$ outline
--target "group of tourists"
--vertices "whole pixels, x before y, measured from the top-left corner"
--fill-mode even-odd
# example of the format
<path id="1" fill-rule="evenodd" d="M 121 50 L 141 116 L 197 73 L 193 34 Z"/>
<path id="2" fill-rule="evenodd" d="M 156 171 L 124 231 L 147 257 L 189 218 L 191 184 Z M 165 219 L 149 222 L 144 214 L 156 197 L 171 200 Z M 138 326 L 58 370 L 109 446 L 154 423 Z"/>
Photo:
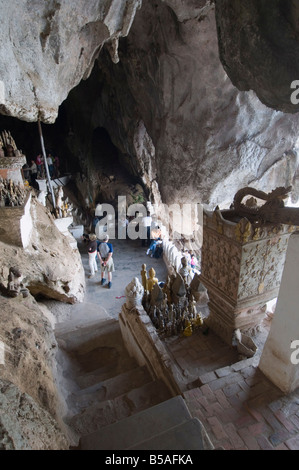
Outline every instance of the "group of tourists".
<path id="1" fill-rule="evenodd" d="M 187 258 L 186 259 L 187 267 L 189 267 L 194 274 L 197 273 L 199 273 L 199 263 L 194 253 L 193 253 L 189 250 L 185 250 L 183 253 L 183 257 Z"/>
<path id="2" fill-rule="evenodd" d="M 110 289 L 112 285 L 112 273 L 114 272 L 113 251 L 113 246 L 111 242 L 109 242 L 109 234 L 104 234 L 101 242 L 95 233 L 88 234 L 83 234 L 83 241 L 87 243 L 87 248 L 88 252 L 90 273 L 88 277 L 93 278 L 100 268 L 101 276 L 101 285 Z M 141 219 L 140 224 L 145 229 L 143 235 L 147 235 L 141 237 L 141 243 L 142 247 L 147 247 L 146 254 L 154 258 L 161 258 L 163 255 L 163 238 L 162 231 L 155 218 L 151 216 L 150 212 L 148 211 L 146 216 Z M 183 255 L 186 259 L 186 262 L 191 271 L 194 273 L 198 272 L 198 261 L 194 253 L 185 249 Z M 120 227 L 121 239 L 125 239 L 127 235 L 127 229 L 129 222 L 127 218 L 124 215 L 120 220 Z M 101 238 L 102 236 L 97 235 Z"/>
<path id="3" fill-rule="evenodd" d="M 42 155 L 38 154 L 36 158 L 31 160 L 30 165 L 26 164 L 23 166 L 23 170 L 24 178 L 32 186 L 38 188 L 36 181 L 38 179 L 46 179 L 46 172 L 45 168 L 44 159 Z M 50 178 L 58 178 L 60 175 L 60 162 L 58 156 L 53 157 L 50 152 L 47 157 L 47 163 L 49 171 Z"/>

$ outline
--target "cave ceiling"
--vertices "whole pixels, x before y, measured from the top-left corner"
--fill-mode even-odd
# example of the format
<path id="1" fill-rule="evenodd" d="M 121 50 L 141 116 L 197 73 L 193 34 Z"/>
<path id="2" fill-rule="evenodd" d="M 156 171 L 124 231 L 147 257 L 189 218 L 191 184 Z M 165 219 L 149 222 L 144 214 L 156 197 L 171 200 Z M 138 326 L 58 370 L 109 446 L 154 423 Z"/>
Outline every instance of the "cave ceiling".
<path id="1" fill-rule="evenodd" d="M 229 205 L 238 188 L 249 185 L 268 191 L 283 185 L 293 185 L 293 199 L 297 200 L 297 148 L 299 116 L 298 108 L 290 102 L 290 82 L 297 79 L 295 54 L 297 43 L 297 10 L 295 2 L 273 1 L 274 9 L 265 1 L 156 0 L 98 1 L 27 1 L 22 5 L 0 0 L 0 7 L 6 19 L 0 33 L 0 113 L 33 123 L 39 118 L 45 123 L 54 124 L 62 106 L 74 138 L 69 144 L 88 171 L 94 133 L 97 128 L 105 128 L 128 168 L 137 173 L 151 196 L 166 203 L 181 202 L 202 202 L 208 206 Z M 292 40 L 293 52 L 288 50 Z"/>
<path id="2" fill-rule="evenodd" d="M 219 41 L 220 58 L 225 70 L 235 86 L 240 90 L 253 90 L 264 104 L 274 109 L 289 113 L 297 113 L 299 109 L 299 103 L 297 90 L 299 85 L 299 6 L 296 0 L 250 0 L 243 2 L 236 0 L 215 0 L 217 29 Z"/>

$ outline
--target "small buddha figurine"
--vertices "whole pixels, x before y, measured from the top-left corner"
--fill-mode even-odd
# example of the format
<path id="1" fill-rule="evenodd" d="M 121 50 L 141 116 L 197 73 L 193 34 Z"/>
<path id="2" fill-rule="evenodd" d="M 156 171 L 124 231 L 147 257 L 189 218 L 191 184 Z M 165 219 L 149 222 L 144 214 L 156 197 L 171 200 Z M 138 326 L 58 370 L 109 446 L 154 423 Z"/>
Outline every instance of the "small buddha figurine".
<path id="1" fill-rule="evenodd" d="M 15 157 L 15 154 L 14 149 L 12 145 L 8 144 L 6 148 L 7 154 L 6 156 L 9 157 Z"/>
<path id="2" fill-rule="evenodd" d="M 144 288 L 145 293 L 148 289 L 148 281 L 147 277 L 146 264 L 142 264 L 142 268 L 141 273 L 142 284 Z"/>
<path id="3" fill-rule="evenodd" d="M 167 301 L 170 305 L 171 301 L 171 295 L 170 282 L 170 278 L 168 275 L 167 280 L 164 285 L 162 291 L 163 289 L 163 293 L 166 294 L 167 298 Z"/>
<path id="4" fill-rule="evenodd" d="M 191 269 L 188 265 L 188 261 L 186 257 L 184 255 L 181 259 L 181 264 L 182 266 L 179 272 L 181 275 L 184 281 L 189 286 L 192 280 Z"/>
<path id="5" fill-rule="evenodd" d="M 203 319 L 201 315 L 201 311 L 199 314 L 198 312 L 195 318 L 192 323 L 193 323 L 194 327 L 201 327 L 203 324 Z"/>
<path id="6" fill-rule="evenodd" d="M 56 206 L 57 218 L 62 218 L 63 200 L 62 202 L 63 194 L 63 190 L 62 186 L 59 186 L 56 196 Z"/>
<path id="7" fill-rule="evenodd" d="M 155 277 L 156 273 L 153 267 L 149 271 L 149 278 L 147 279 L 148 285 L 148 289 L 150 292 L 153 288 L 155 284 L 158 284 L 158 278 Z"/>
<path id="8" fill-rule="evenodd" d="M 22 282 L 23 277 L 21 273 L 18 268 L 12 267 L 10 267 L 9 271 L 7 287 L 7 295 L 11 297 L 16 297 L 20 292 L 22 285 L 21 280 Z"/>
<path id="9" fill-rule="evenodd" d="M 183 335 L 188 337 L 192 335 L 192 325 L 190 320 L 186 320 L 185 323 L 185 327 L 183 331 Z"/>

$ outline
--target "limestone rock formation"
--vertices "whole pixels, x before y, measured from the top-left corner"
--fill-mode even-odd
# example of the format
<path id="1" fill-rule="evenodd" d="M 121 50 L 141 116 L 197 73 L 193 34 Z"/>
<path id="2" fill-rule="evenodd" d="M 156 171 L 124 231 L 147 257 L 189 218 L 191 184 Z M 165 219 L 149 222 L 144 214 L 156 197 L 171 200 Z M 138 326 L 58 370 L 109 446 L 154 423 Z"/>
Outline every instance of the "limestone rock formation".
<path id="1" fill-rule="evenodd" d="M 12 383 L 0 380 L 0 404 L 1 408 L 0 427 L 0 446 L 1 450 L 68 450 L 69 445 L 66 437 L 62 434 L 53 418 L 44 410 L 35 403 L 30 396 L 19 389 Z"/>
<path id="2" fill-rule="evenodd" d="M 20 248 L 0 241 L 1 264 L 0 275 L 0 279 L 4 285 L 7 281 L 8 273 L 11 266 L 17 267 L 22 272 L 24 285 L 30 290 L 31 294 L 35 296 L 39 295 L 44 297 L 58 300 L 69 303 L 81 302 L 83 300 L 85 291 L 85 276 L 80 254 L 78 250 L 71 247 L 67 238 L 59 231 L 54 222 L 53 218 L 47 209 L 33 197 L 31 205 L 31 213 L 33 228 L 30 242 L 26 249 Z"/>
<path id="3" fill-rule="evenodd" d="M 130 32 L 120 48 L 120 63 L 113 68 L 123 66 L 125 78 L 146 129 L 154 144 L 156 176 L 163 203 L 199 201 L 213 206 L 217 204 L 228 205 L 235 190 L 250 181 L 257 187 L 274 187 L 279 185 L 278 180 L 292 179 L 297 167 L 297 156 L 291 152 L 297 145 L 297 132 L 299 117 L 276 112 L 261 104 L 253 92 L 239 92 L 232 84 L 225 72 L 219 59 L 214 7 L 211 1 L 200 2 L 201 8 L 193 2 L 172 1 L 168 0 L 167 4 L 148 2 L 138 11 Z M 277 169 L 276 176 L 263 178 L 274 163 Z M 123 127 L 129 122 L 126 115 Z M 124 120 L 123 115 L 119 115 L 118 120 Z M 130 107 L 122 104 L 122 110 Z"/>
<path id="4" fill-rule="evenodd" d="M 299 82 L 292 89 L 291 84 L 299 79 L 299 66 L 298 62 L 299 44 L 299 11 L 298 2 L 291 0 L 286 1 L 274 0 L 270 1 L 264 0 L 252 0 L 244 2 L 237 0 L 215 0 L 216 10 L 217 28 L 219 40 L 220 58 L 227 73 L 234 84 L 241 90 L 254 90 L 261 101 L 268 106 L 284 112 L 295 113 L 299 112 L 298 94 L 294 93 L 297 102 L 291 102 L 291 95 L 298 86 Z"/>
<path id="5" fill-rule="evenodd" d="M 0 35 L 0 107 L 1 113 L 13 116 L 29 121 L 36 121 L 39 117 L 45 122 L 54 122 L 57 116 L 59 106 L 66 98 L 70 90 L 78 84 L 82 78 L 87 78 L 104 43 L 111 42 L 112 61 L 117 62 L 117 49 L 118 39 L 128 33 L 136 11 L 142 0 L 91 0 L 87 2 L 62 0 L 23 2 L 1 0 L 0 5 L 2 20 Z"/>
<path id="6" fill-rule="evenodd" d="M 56 340 L 50 324 L 37 303 L 31 295 L 26 298 L 7 299 L 1 296 L 0 336 L 2 351 L 0 366 L 0 406 L 1 410 L 0 419 L 0 449 L 5 450 L 65 450 L 69 448 L 72 439 L 62 420 L 66 407 L 60 393 L 57 375 L 56 355 L 58 350 Z"/>
<path id="7" fill-rule="evenodd" d="M 254 92 L 239 91 L 231 82 L 220 61 L 219 56 L 214 4 L 208 1 L 196 2 L 169 1 L 143 2 L 142 8 L 137 12 L 128 37 L 119 42 L 119 64 L 112 64 L 110 58 L 103 50 L 89 79 L 70 93 L 66 108 L 71 122 L 77 121 L 74 140 L 84 142 L 81 154 L 85 156 L 88 151 L 88 137 L 99 127 L 104 127 L 121 153 L 124 163 L 140 176 L 149 193 L 155 201 L 168 204 L 180 202 L 202 202 L 209 208 L 214 208 L 217 204 L 224 208 L 229 206 L 237 189 L 249 185 L 269 192 L 277 186 L 293 185 L 293 200 L 298 198 L 298 184 L 296 176 L 298 146 L 297 141 L 298 116 L 275 111 L 261 103 Z M 81 111 L 80 117 L 72 112 L 79 107 Z"/>

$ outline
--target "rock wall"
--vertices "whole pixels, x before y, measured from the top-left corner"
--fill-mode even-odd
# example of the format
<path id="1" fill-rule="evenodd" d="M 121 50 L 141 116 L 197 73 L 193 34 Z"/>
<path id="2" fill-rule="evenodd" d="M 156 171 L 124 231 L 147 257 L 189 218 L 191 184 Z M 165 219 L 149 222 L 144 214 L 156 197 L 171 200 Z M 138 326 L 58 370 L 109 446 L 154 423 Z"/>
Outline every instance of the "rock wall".
<path id="1" fill-rule="evenodd" d="M 12 239 L 9 244 L 0 241 L 1 262 L 0 279 L 5 288 L 10 267 L 17 267 L 23 275 L 23 282 L 30 291 L 25 299 L 21 294 L 13 298 L 0 295 L 0 408 L 0 449 L 33 450 L 65 450 L 76 443 L 76 438 L 64 424 L 63 418 L 67 413 L 60 377 L 62 372 L 58 372 L 57 357 L 58 348 L 53 329 L 50 312 L 46 312 L 46 307 L 39 304 L 33 296 L 40 296 L 72 303 L 83 300 L 85 289 L 85 276 L 80 254 L 77 248 L 72 248 L 68 240 L 57 228 L 49 211 L 32 196 L 30 211 L 33 227 L 29 244 L 25 249 L 13 244 Z"/>
<path id="2" fill-rule="evenodd" d="M 12 244 L 7 244 L 0 241 L 1 264 L 0 275 L 0 280 L 5 286 L 6 284 L 10 266 L 18 267 L 23 276 L 23 282 L 34 296 L 40 295 L 44 297 L 58 300 L 69 303 L 81 302 L 83 300 L 85 291 L 85 275 L 80 254 L 77 248 L 73 249 L 65 236 L 63 236 L 55 225 L 54 220 L 48 209 L 47 209 L 33 197 L 30 210 L 33 227 L 31 238 L 29 243 L 25 250 Z"/>
<path id="3" fill-rule="evenodd" d="M 297 146 L 297 135 L 298 117 L 275 112 L 261 104 L 253 92 L 240 92 L 234 87 L 224 71 L 218 56 L 217 37 L 213 5 L 205 1 L 201 10 L 192 8 L 192 2 L 183 2 L 189 6 L 182 20 L 178 7 L 184 3 L 167 1 L 168 6 L 147 2 L 137 14 L 130 33 L 120 54 L 129 89 L 137 103 L 138 110 L 155 147 L 155 160 L 157 171 L 157 180 L 163 201 L 167 203 L 176 202 L 198 201 L 211 205 L 228 205 L 237 189 L 248 184 L 272 190 L 275 184 L 284 184 L 293 177 L 297 166 L 297 155 L 283 154 Z M 274 163 L 282 170 L 276 180 L 261 181 L 263 176 Z M 289 163 L 289 173 L 283 170 L 286 159 Z"/>
<path id="4" fill-rule="evenodd" d="M 293 201 L 298 199 L 298 182 L 296 174 L 298 163 L 297 131 L 299 120 L 298 116 L 275 111 L 261 103 L 254 92 L 239 91 L 231 82 L 219 59 L 214 4 L 208 1 L 169 1 L 143 2 L 142 8 L 138 11 L 128 36 L 120 41 L 119 50 L 120 63 L 112 64 L 109 55 L 102 52 L 89 80 L 72 91 L 66 104 L 71 123 L 81 122 L 74 126 L 77 141 L 84 142 L 81 155 L 88 154 L 88 142 L 94 129 L 101 126 L 107 129 L 112 141 L 120 150 L 124 163 L 138 174 L 155 201 L 170 204 L 180 202 L 200 202 L 213 209 L 217 204 L 224 208 L 229 206 L 237 190 L 248 185 L 268 191 L 282 185 L 293 185 Z"/>
<path id="5" fill-rule="evenodd" d="M 299 66 L 298 62 L 299 44 L 299 7 L 297 2 L 293 0 L 284 1 L 278 0 L 252 0 L 244 2 L 237 0 L 215 0 L 217 27 L 219 42 L 220 58 L 227 73 L 234 84 L 241 90 L 254 90 L 261 101 L 268 106 L 274 109 L 290 113 L 297 113 L 299 109 L 298 92 L 294 98 L 296 102 L 292 102 L 291 95 L 295 89 L 290 87 L 292 82 L 299 80 Z M 299 86 L 298 82 L 295 88 Z"/>
<path id="6" fill-rule="evenodd" d="M 0 450 L 66 450 L 74 442 L 73 437 L 61 420 L 66 412 L 65 404 L 60 394 L 57 380 L 56 363 L 57 343 L 51 326 L 33 297 L 30 295 L 26 298 L 19 297 L 12 299 L 1 297 L 0 337 L 1 345 L 4 349 L 3 359 L 0 363 L 0 409 Z"/>
<path id="7" fill-rule="evenodd" d="M 136 11 L 142 0 L 90 0 L 86 2 L 75 0 L 71 2 L 67 0 L 31 1 L 20 2 L 16 0 L 10 2 L 0 0 L 1 15 L 3 19 L 0 34 L 0 104 L 0 112 L 28 121 L 37 121 L 39 117 L 45 122 L 54 122 L 57 116 L 59 106 L 66 98 L 70 90 L 78 84 L 82 79 L 87 78 L 104 43 L 111 42 L 111 58 L 117 63 L 117 49 L 118 39 L 128 33 Z"/>

